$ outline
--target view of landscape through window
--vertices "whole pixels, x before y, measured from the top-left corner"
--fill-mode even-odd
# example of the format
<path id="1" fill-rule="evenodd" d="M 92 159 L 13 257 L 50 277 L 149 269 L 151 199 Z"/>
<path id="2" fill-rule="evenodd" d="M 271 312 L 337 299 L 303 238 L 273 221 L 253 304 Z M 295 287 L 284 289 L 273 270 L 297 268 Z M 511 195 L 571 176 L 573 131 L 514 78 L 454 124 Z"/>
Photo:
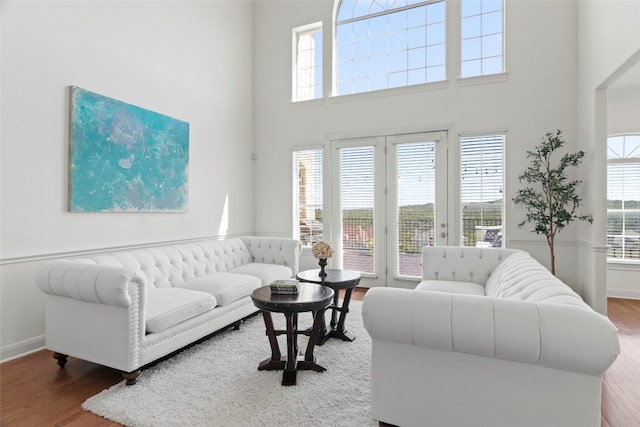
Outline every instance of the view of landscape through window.
<path id="1" fill-rule="evenodd" d="M 501 247 L 504 209 L 503 190 L 503 159 L 504 135 L 464 137 L 460 139 L 460 188 L 462 245 Z M 608 138 L 608 181 L 607 240 L 609 259 L 640 261 L 640 135 L 619 135 Z M 434 208 L 435 196 L 432 183 L 435 179 L 433 148 L 429 143 L 400 145 L 397 154 L 397 190 L 398 205 L 397 216 L 398 254 L 418 256 L 422 247 L 434 244 Z M 374 255 L 374 155 L 372 147 L 355 147 L 341 150 L 341 162 L 343 250 Z M 323 237 L 322 149 L 293 152 L 298 183 L 297 216 L 297 233 L 304 245 L 310 245 Z M 363 264 L 363 259 L 345 254 L 345 260 L 349 268 L 366 272 L 373 267 L 373 259 Z M 398 275 L 419 275 L 418 263 L 400 263 Z"/>
<path id="2" fill-rule="evenodd" d="M 436 232 L 440 231 L 436 222 L 436 142 L 427 140 L 419 142 L 406 142 L 393 144 L 394 175 L 391 182 L 395 184 L 394 201 L 387 196 L 386 206 L 376 206 L 376 174 L 385 174 L 376 161 L 374 144 L 339 148 L 339 189 L 342 238 L 341 242 L 343 267 L 365 273 L 375 274 L 376 256 L 388 256 L 385 252 L 387 236 L 382 236 L 382 247 L 375 237 L 376 216 L 384 212 L 390 205 L 394 205 L 395 217 L 386 219 L 394 229 L 393 254 L 396 258 L 394 275 L 398 276 L 419 277 L 421 273 L 421 253 L 423 247 L 436 245 Z M 461 244 L 467 246 L 502 247 L 504 204 L 503 200 L 504 160 L 503 155 L 504 135 L 466 136 L 460 139 L 460 168 Z M 320 149 L 294 152 L 298 183 L 297 230 L 303 245 L 311 245 L 317 240 L 331 238 L 323 235 L 322 186 L 322 154 Z M 448 221 L 441 218 L 438 222 Z"/>
<path id="3" fill-rule="evenodd" d="M 614 260 L 640 261 L 640 135 L 613 135 L 608 138 L 607 197 L 607 232 L 608 258 Z"/>
<path id="4" fill-rule="evenodd" d="M 461 196 L 462 240 L 461 245 L 466 246 L 503 247 L 502 228 L 504 211 L 503 190 L 504 186 L 503 157 L 504 135 L 493 135 L 477 137 L 465 137 L 460 139 L 460 167 L 461 183 L 460 188 Z"/>
<path id="5" fill-rule="evenodd" d="M 375 155 L 373 146 L 344 148 L 340 150 L 340 198 L 342 229 L 343 264 L 345 268 L 366 273 L 375 273 L 375 258 L 376 254 L 374 236 L 375 214 Z"/>
<path id="6" fill-rule="evenodd" d="M 323 238 L 323 160 L 322 149 L 312 149 L 310 150 L 301 150 L 293 152 L 294 181 L 297 189 L 294 204 L 294 238 L 299 239 L 303 246 L 309 246 Z"/>
<path id="7" fill-rule="evenodd" d="M 422 247 L 434 245 L 436 216 L 435 212 L 436 196 L 436 171 L 435 142 L 426 142 L 398 144 L 396 150 L 396 192 L 397 196 L 396 219 L 397 242 L 395 242 L 397 254 L 397 269 L 395 273 L 398 276 L 410 276 L 417 277 L 422 275 L 421 262 Z"/>

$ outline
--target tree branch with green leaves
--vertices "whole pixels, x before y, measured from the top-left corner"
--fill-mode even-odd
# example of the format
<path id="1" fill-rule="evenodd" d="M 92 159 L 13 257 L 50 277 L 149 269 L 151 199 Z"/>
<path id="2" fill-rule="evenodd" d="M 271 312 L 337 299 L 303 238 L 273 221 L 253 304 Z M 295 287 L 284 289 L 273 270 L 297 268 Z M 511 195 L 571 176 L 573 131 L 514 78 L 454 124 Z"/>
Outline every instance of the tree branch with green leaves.
<path id="1" fill-rule="evenodd" d="M 567 173 L 568 167 L 578 167 L 582 162 L 585 154 L 582 150 L 571 154 L 564 154 L 555 166 L 553 156 L 565 143 L 560 129 L 554 133 L 548 132 L 543 139 L 541 144 L 532 151 L 527 151 L 527 157 L 531 163 L 519 177 L 520 182 L 524 181 L 529 185 L 525 188 L 518 190 L 513 200 L 516 204 L 523 205 L 527 211 L 525 220 L 517 226 L 522 227 L 527 223 L 533 223 L 534 227 L 533 232 L 544 235 L 550 248 L 551 264 L 551 271 L 555 276 L 555 252 L 554 247 L 556 234 L 571 222 L 575 220 L 593 222 L 591 215 L 584 215 L 577 212 L 582 200 L 577 191 L 577 187 L 582 181 L 568 178 Z"/>

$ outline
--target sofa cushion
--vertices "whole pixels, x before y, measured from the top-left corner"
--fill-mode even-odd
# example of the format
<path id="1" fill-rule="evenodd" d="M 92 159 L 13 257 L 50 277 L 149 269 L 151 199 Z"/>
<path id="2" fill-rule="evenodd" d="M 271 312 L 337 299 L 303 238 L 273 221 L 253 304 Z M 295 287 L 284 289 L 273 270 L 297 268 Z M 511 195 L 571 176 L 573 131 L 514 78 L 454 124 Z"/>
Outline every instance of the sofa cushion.
<path id="1" fill-rule="evenodd" d="M 212 309 L 216 306 L 216 300 L 213 295 L 202 292 L 188 291 L 190 290 L 175 288 L 158 288 L 148 290 L 147 294 L 146 315 L 146 331 L 149 333 L 156 333 L 164 330 L 185 320 L 189 319 Z"/>
<path id="2" fill-rule="evenodd" d="M 483 286 L 479 284 L 471 282 L 463 282 L 443 280 L 426 280 L 421 282 L 416 288 L 416 290 L 421 290 L 441 292 L 456 294 L 485 295 L 485 291 Z"/>
<path id="3" fill-rule="evenodd" d="M 261 280 L 257 277 L 248 275 L 223 272 L 211 274 L 190 280 L 175 286 L 180 288 L 204 292 L 211 294 L 215 297 L 218 306 L 223 306 L 229 303 L 251 294 L 256 289 L 261 286 Z"/>
<path id="4" fill-rule="evenodd" d="M 254 263 L 250 263 L 231 270 L 231 272 L 253 276 L 260 278 L 262 285 L 267 285 L 276 280 L 290 279 L 294 275 L 290 267 L 278 264 Z"/>

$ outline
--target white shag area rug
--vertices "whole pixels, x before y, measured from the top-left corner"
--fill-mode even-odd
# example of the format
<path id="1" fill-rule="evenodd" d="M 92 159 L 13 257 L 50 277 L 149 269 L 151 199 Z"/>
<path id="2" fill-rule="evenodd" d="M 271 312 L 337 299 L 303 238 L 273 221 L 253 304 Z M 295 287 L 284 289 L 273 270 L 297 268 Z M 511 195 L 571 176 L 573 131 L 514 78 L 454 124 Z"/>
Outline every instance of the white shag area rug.
<path id="1" fill-rule="evenodd" d="M 242 324 L 239 331 L 228 330 L 169 359 L 143 371 L 135 386 L 125 386 L 124 381 L 86 400 L 82 405 L 83 409 L 130 427 L 187 426 L 281 426 L 378 426 L 371 416 L 370 405 L 371 339 L 362 325 L 361 301 L 351 301 L 346 321 L 346 329 L 357 336 L 353 343 L 331 338 L 322 346 L 315 346 L 314 354 L 319 364 L 326 368 L 326 372 L 298 371 L 296 386 L 281 386 L 282 371 L 257 371 L 258 364 L 271 355 L 262 315 L 257 315 Z M 312 324 L 310 313 L 300 313 L 299 318 L 299 330 Z M 273 318 L 276 329 L 284 329 L 284 315 L 274 313 Z M 308 338 L 300 334 L 297 341 L 301 350 L 305 351 Z M 281 353 L 286 354 L 285 335 L 278 336 Z"/>

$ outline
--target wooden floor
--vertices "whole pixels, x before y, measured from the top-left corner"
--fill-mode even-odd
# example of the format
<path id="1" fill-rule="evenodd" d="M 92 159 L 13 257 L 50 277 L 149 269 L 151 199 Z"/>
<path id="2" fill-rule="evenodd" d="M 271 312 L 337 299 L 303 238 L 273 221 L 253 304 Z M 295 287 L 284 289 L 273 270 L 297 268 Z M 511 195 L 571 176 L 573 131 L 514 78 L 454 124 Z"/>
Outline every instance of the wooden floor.
<path id="1" fill-rule="evenodd" d="M 59 369 L 50 351 L 43 350 L 0 365 L 1 386 L 0 393 L 0 427 L 60 426 L 85 427 L 119 426 L 119 425 L 82 410 L 80 404 L 89 397 L 121 381 L 120 372 L 70 357 L 65 369 Z M 625 427 L 640 426 L 640 300 L 608 299 L 609 316 L 619 329 L 622 353 L 604 377 L 602 405 L 602 427 Z M 352 296 L 361 301 L 366 291 L 357 289 Z"/>
<path id="2" fill-rule="evenodd" d="M 615 299 L 611 298 L 608 301 L 608 316 L 618 328 L 621 346 L 621 353 L 610 369 L 605 374 L 603 383 L 602 404 L 602 427 L 635 427 L 640 426 L 640 300 Z"/>

